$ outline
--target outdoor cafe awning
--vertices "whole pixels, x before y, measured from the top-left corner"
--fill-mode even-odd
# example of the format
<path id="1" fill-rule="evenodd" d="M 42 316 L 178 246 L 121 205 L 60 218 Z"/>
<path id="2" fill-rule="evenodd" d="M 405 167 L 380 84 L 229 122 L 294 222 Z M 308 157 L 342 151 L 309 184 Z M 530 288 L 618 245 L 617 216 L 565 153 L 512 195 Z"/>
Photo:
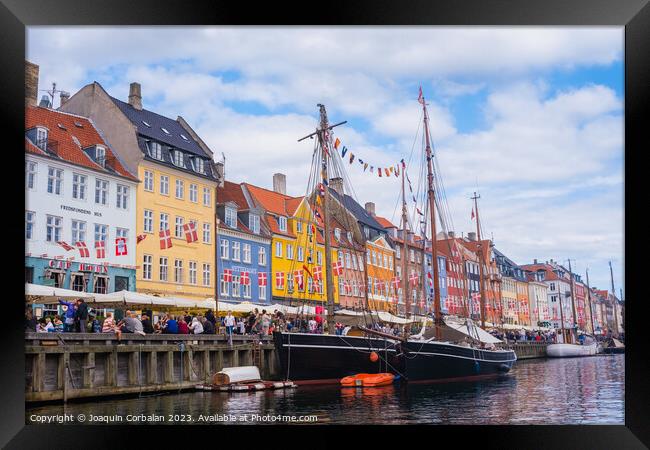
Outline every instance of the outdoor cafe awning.
<path id="1" fill-rule="evenodd" d="M 29 298 L 32 303 L 38 303 L 49 304 L 58 303 L 59 298 L 67 301 L 74 300 L 79 298 L 92 299 L 95 294 L 59 288 L 28 283 L 25 283 L 25 295 Z"/>

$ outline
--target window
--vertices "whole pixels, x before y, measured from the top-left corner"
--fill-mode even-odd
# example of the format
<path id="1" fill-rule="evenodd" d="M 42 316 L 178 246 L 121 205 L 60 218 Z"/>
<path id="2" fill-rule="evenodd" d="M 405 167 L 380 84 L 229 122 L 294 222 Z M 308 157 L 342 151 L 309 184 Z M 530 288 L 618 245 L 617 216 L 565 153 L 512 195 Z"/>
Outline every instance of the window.
<path id="1" fill-rule="evenodd" d="M 104 147 L 99 146 L 95 146 L 95 158 L 97 163 L 103 167 L 105 167 L 105 163 L 106 159 L 105 154 L 106 156 L 106 151 Z"/>
<path id="2" fill-rule="evenodd" d="M 377 266 L 377 255 L 375 251 L 372 251 L 372 264 L 376 266 Z"/>
<path id="3" fill-rule="evenodd" d="M 146 280 L 151 280 L 152 278 L 152 255 L 143 255 L 143 279 Z"/>
<path id="4" fill-rule="evenodd" d="M 302 246 L 298 246 L 300 247 L 297 247 L 297 260 L 302 262 L 303 260 L 304 262 L 304 249 Z"/>
<path id="5" fill-rule="evenodd" d="M 160 213 L 160 225 L 159 230 L 161 231 L 168 230 L 169 228 L 169 215 L 165 213 Z"/>
<path id="6" fill-rule="evenodd" d="M 221 251 L 221 258 L 224 259 L 229 259 L 229 241 L 225 239 L 221 239 L 220 247 Z"/>
<path id="7" fill-rule="evenodd" d="M 63 175 L 63 169 L 57 169 L 52 167 L 48 167 L 48 181 L 47 192 L 57 195 L 61 195 L 62 191 Z"/>
<path id="8" fill-rule="evenodd" d="M 236 241 L 234 241 L 232 247 L 233 252 L 232 259 L 232 260 L 236 261 L 240 261 L 241 255 L 241 251 L 240 253 L 241 246 L 240 242 Z"/>
<path id="9" fill-rule="evenodd" d="M 293 273 L 287 273 L 287 291 L 288 293 L 292 293 L 294 289 L 294 286 Z"/>
<path id="10" fill-rule="evenodd" d="M 108 231 L 108 227 L 107 225 L 99 224 L 95 224 L 95 242 L 106 242 L 107 238 Z"/>
<path id="11" fill-rule="evenodd" d="M 410 257 L 410 261 L 413 262 L 415 261 L 415 257 L 414 250 L 412 249 L 410 249 L 409 253 Z"/>
<path id="12" fill-rule="evenodd" d="M 178 217 L 178 215 L 175 219 L 175 237 L 178 238 L 183 238 L 184 233 L 183 232 L 183 227 L 184 221 L 183 217 Z"/>
<path id="13" fill-rule="evenodd" d="M 347 240 L 350 242 L 352 242 L 352 232 L 348 231 L 347 234 Z"/>
<path id="14" fill-rule="evenodd" d="M 129 230 L 125 228 L 116 228 L 116 238 L 124 238 L 126 244 L 128 245 L 128 232 Z"/>
<path id="15" fill-rule="evenodd" d="M 292 244 L 287 244 L 287 254 L 286 258 L 289 259 L 293 259 L 293 248 Z"/>
<path id="16" fill-rule="evenodd" d="M 202 158 L 198 157 L 193 157 L 191 161 L 192 161 L 192 166 L 194 171 L 198 173 L 204 173 L 204 161 Z"/>
<path id="17" fill-rule="evenodd" d="M 144 232 L 151 233 L 153 232 L 153 211 L 145 209 L 144 212 L 144 225 L 143 223 Z"/>
<path id="18" fill-rule="evenodd" d="M 73 245 L 78 242 L 86 242 L 86 222 L 79 221 L 75 220 L 72 220 L 72 231 L 71 244 Z"/>
<path id="19" fill-rule="evenodd" d="M 260 246 L 258 253 L 258 264 L 262 266 L 265 266 L 266 264 L 266 253 L 265 248 L 261 247 Z"/>
<path id="20" fill-rule="evenodd" d="M 242 293 L 242 297 L 245 298 L 250 299 L 251 297 L 251 284 L 250 282 L 247 284 L 242 284 L 241 287 Z"/>
<path id="21" fill-rule="evenodd" d="M 203 223 L 203 243 L 209 244 L 211 241 L 211 227 L 210 223 Z"/>
<path id="22" fill-rule="evenodd" d="M 208 187 L 204 187 L 203 190 L 203 205 L 206 206 L 210 206 L 211 204 L 211 197 L 210 188 Z"/>
<path id="23" fill-rule="evenodd" d="M 222 273 L 220 281 L 220 294 L 223 296 L 229 296 L 229 284 L 230 284 L 226 279 L 226 275 Z"/>
<path id="24" fill-rule="evenodd" d="M 239 297 L 240 295 L 240 276 L 237 276 L 233 275 L 232 278 L 232 296 L 235 297 Z"/>
<path id="25" fill-rule="evenodd" d="M 366 239 L 369 239 L 370 237 L 370 231 L 368 227 L 364 226 L 364 232 Z"/>
<path id="26" fill-rule="evenodd" d="M 371 264 L 371 252 L 370 250 L 366 250 L 367 264 Z"/>
<path id="27" fill-rule="evenodd" d="M 349 253 L 345 253 L 345 267 L 349 269 L 352 268 L 351 261 L 351 256 Z"/>
<path id="28" fill-rule="evenodd" d="M 275 251 L 276 257 L 282 257 L 283 251 L 281 242 L 276 242 L 275 249 L 277 250 Z"/>
<path id="29" fill-rule="evenodd" d="M 358 264 L 359 270 L 363 271 L 364 269 L 363 263 L 363 259 L 361 255 L 358 255 Z"/>
<path id="30" fill-rule="evenodd" d="M 388 267 L 388 257 L 385 253 L 383 256 L 383 267 Z"/>
<path id="31" fill-rule="evenodd" d="M 183 199 L 184 195 L 184 184 L 183 180 L 181 180 L 177 179 L 175 185 L 176 186 L 175 193 L 175 197 L 179 199 Z"/>
<path id="32" fill-rule="evenodd" d="M 249 217 L 249 228 L 253 233 L 258 234 L 260 233 L 260 218 L 259 216 L 254 214 L 250 214 Z"/>
<path id="33" fill-rule="evenodd" d="M 335 237 L 337 241 L 340 241 L 341 235 L 341 230 L 339 228 L 335 228 L 334 233 Z"/>
<path id="34" fill-rule="evenodd" d="M 28 189 L 33 189 L 35 188 L 37 168 L 37 163 L 29 161 L 26 164 L 26 185 Z"/>
<path id="35" fill-rule="evenodd" d="M 117 201 L 116 205 L 118 209 L 127 209 L 128 207 L 128 200 L 129 188 L 126 186 L 118 184 L 117 187 Z"/>
<path id="36" fill-rule="evenodd" d="M 161 129 L 164 133 L 169 135 L 170 133 L 168 130 L 163 127 L 161 127 Z"/>
<path id="37" fill-rule="evenodd" d="M 81 292 L 85 291 L 86 285 L 84 277 L 82 274 L 75 274 L 71 276 L 72 283 L 71 281 L 71 288 L 72 290 Z"/>
<path id="38" fill-rule="evenodd" d="M 174 263 L 174 278 L 176 283 L 181 284 L 183 283 L 183 261 L 178 259 L 176 259 Z"/>
<path id="39" fill-rule="evenodd" d="M 87 181 L 87 177 L 79 174 L 73 173 L 73 185 L 72 198 L 80 200 L 86 200 Z"/>
<path id="40" fill-rule="evenodd" d="M 153 172 L 146 170 L 144 172 L 144 190 L 147 191 L 153 192 L 154 188 L 154 176 Z"/>
<path id="41" fill-rule="evenodd" d="M 231 228 L 236 228 L 237 217 L 237 213 L 235 208 L 230 207 L 226 207 L 225 210 L 225 224 Z"/>
<path id="42" fill-rule="evenodd" d="M 46 241 L 51 242 L 56 242 L 61 240 L 62 224 L 62 218 L 56 216 L 46 215 Z"/>
<path id="43" fill-rule="evenodd" d="M 287 230 L 287 218 L 282 216 L 280 216 L 279 218 L 278 216 L 278 221 L 279 227 L 281 231 L 286 232 Z"/>
<path id="44" fill-rule="evenodd" d="M 161 175 L 160 178 L 160 191 L 161 195 L 169 195 L 169 176 L 165 175 Z"/>
<path id="45" fill-rule="evenodd" d="M 168 281 L 168 258 L 166 257 L 160 257 L 159 262 L 160 266 L 159 267 L 160 271 L 159 275 L 160 281 Z"/>
<path id="46" fill-rule="evenodd" d="M 25 214 L 25 239 L 31 239 L 33 238 L 33 234 L 35 222 L 35 212 L 30 211 L 26 211 Z"/>
<path id="47" fill-rule="evenodd" d="M 303 227 L 303 225 L 301 221 L 296 221 L 296 229 L 298 233 L 302 233 Z"/>
<path id="48" fill-rule="evenodd" d="M 108 181 L 103 180 L 99 179 L 96 179 L 95 202 L 96 204 L 107 205 L 108 195 Z"/>
<path id="49" fill-rule="evenodd" d="M 207 263 L 203 263 L 203 269 L 202 273 L 203 275 L 202 282 L 203 286 L 210 286 L 211 270 L 211 265 Z"/>
<path id="50" fill-rule="evenodd" d="M 189 198 L 191 202 L 197 203 L 198 201 L 198 186 L 195 184 L 190 184 L 189 193 Z"/>
<path id="51" fill-rule="evenodd" d="M 190 261 L 189 264 L 189 283 L 195 285 L 197 284 L 197 262 L 195 261 Z"/>
<path id="52" fill-rule="evenodd" d="M 45 151 L 47 150 L 48 131 L 46 128 L 42 128 L 38 127 L 37 130 L 36 145 L 41 149 Z"/>
<path id="53" fill-rule="evenodd" d="M 322 254 L 321 252 L 317 252 L 317 263 L 318 265 L 322 265 Z"/>
<path id="54" fill-rule="evenodd" d="M 396 248 L 396 256 L 397 258 L 401 258 L 401 249 L 398 245 Z"/>
<path id="55" fill-rule="evenodd" d="M 179 150 L 175 150 L 172 152 L 173 156 L 173 161 L 172 159 L 173 164 L 180 167 L 184 167 L 183 153 Z"/>
<path id="56" fill-rule="evenodd" d="M 94 287 L 93 292 L 103 294 L 107 293 L 108 281 L 108 277 L 102 276 L 97 276 L 96 274 L 94 282 Z"/>
<path id="57" fill-rule="evenodd" d="M 266 286 L 258 286 L 258 290 L 259 300 L 265 300 L 266 298 Z"/>
<path id="58" fill-rule="evenodd" d="M 251 245 L 249 244 L 244 243 L 243 246 L 243 262 L 246 263 L 251 263 Z"/>
<path id="59" fill-rule="evenodd" d="M 388 259 L 388 265 L 389 269 L 393 270 L 393 258 L 389 256 Z"/>
<path id="60" fill-rule="evenodd" d="M 162 149 L 161 145 L 157 142 L 151 141 L 150 140 L 148 144 L 149 152 L 149 156 L 155 159 L 159 160 L 163 160 L 162 153 Z"/>

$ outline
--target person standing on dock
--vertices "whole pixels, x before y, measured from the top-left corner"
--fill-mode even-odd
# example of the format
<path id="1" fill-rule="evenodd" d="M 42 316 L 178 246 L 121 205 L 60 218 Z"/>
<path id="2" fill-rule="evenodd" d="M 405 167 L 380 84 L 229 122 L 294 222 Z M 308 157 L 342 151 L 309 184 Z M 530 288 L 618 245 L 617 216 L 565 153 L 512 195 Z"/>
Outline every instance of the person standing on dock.
<path id="1" fill-rule="evenodd" d="M 76 303 L 77 307 L 74 314 L 75 320 L 77 323 L 77 332 L 83 333 L 87 332 L 88 311 L 88 307 L 83 299 L 78 299 Z"/>
<path id="2" fill-rule="evenodd" d="M 68 307 L 65 313 L 64 328 L 64 332 L 73 332 L 75 323 L 75 314 L 76 304 L 72 302 L 68 302 L 58 299 L 59 303 Z"/>

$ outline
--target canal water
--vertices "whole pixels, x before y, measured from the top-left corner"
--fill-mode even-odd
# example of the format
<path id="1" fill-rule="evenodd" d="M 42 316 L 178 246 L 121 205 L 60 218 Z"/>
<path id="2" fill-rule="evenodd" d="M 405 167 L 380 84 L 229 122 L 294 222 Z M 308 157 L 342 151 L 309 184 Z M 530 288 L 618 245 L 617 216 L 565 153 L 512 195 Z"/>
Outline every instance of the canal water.
<path id="1" fill-rule="evenodd" d="M 83 416 L 86 423 L 141 424 L 155 414 L 160 423 L 206 424 L 307 422 L 325 424 L 624 424 L 624 355 L 601 355 L 592 357 L 561 359 L 538 359 L 518 361 L 510 373 L 489 381 L 436 384 L 416 384 L 375 388 L 341 388 L 337 386 L 302 386 L 291 390 L 263 391 L 248 393 L 220 393 L 204 391 L 153 395 L 149 394 L 139 398 L 111 399 L 63 405 L 49 405 L 27 408 L 26 423 L 34 423 L 34 416 L 70 414 L 74 417 Z"/>

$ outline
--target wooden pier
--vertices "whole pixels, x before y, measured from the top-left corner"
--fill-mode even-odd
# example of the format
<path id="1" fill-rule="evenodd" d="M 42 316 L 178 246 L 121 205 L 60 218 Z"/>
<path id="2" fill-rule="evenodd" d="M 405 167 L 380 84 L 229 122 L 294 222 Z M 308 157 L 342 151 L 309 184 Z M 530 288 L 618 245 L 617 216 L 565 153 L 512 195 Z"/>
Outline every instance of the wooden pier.
<path id="1" fill-rule="evenodd" d="M 119 343 L 113 333 L 26 333 L 25 358 L 26 367 L 25 400 L 29 402 L 46 401 L 66 401 L 70 399 L 171 391 L 194 388 L 197 384 L 209 382 L 212 375 L 223 368 L 250 365 L 258 366 L 263 379 L 274 379 L 279 368 L 272 338 L 264 338 L 260 341 L 258 336 L 233 336 L 231 347 L 224 335 L 151 335 L 123 334 Z"/>
<path id="2" fill-rule="evenodd" d="M 538 358 L 546 358 L 546 347 L 552 343 L 550 342 L 522 341 L 512 343 L 502 345 L 502 347 L 506 349 L 514 350 L 518 360 Z"/>

